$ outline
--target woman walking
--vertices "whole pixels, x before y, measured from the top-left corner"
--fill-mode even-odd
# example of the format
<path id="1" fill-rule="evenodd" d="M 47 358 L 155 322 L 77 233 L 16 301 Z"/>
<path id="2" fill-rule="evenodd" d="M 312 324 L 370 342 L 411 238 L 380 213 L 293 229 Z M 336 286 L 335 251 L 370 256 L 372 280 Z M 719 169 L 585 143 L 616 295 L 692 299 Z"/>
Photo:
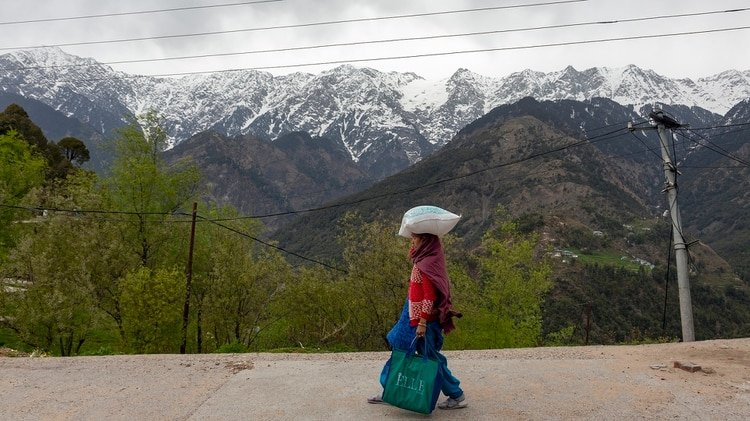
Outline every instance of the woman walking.
<path id="1" fill-rule="evenodd" d="M 455 328 L 452 318 L 462 316 L 452 309 L 451 286 L 447 273 L 444 254 L 439 236 L 431 234 L 412 234 L 409 255 L 413 263 L 407 298 L 399 320 L 387 335 L 388 342 L 392 348 L 408 349 L 413 339 L 429 341 L 429 357 L 438 361 L 438 374 L 441 378 L 441 391 L 448 397 L 437 406 L 441 409 L 458 409 L 467 407 L 466 397 L 460 386 L 460 381 L 448 370 L 446 357 L 440 353 L 443 343 L 443 333 L 448 333 Z M 390 367 L 390 359 L 385 365 L 380 377 L 381 386 L 385 384 Z M 368 403 L 383 403 L 382 393 L 368 399 Z"/>

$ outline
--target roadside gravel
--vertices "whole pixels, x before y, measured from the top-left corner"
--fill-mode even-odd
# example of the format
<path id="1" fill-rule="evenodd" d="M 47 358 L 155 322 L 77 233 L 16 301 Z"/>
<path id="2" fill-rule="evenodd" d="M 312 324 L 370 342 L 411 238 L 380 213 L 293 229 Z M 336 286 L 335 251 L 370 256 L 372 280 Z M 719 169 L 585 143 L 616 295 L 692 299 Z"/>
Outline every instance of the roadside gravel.
<path id="1" fill-rule="evenodd" d="M 0 357 L 0 420 L 185 420 L 420 419 L 425 417 L 385 405 L 367 405 L 365 398 L 379 391 L 378 374 L 389 353 L 283 354 L 140 355 L 66 358 Z M 462 382 L 470 403 L 465 410 L 433 412 L 431 419 L 560 419 L 701 419 L 750 420 L 750 338 L 655 345 L 570 347 L 446 352 L 451 370 Z M 700 365 L 701 371 L 690 372 L 674 367 L 675 361 Z"/>

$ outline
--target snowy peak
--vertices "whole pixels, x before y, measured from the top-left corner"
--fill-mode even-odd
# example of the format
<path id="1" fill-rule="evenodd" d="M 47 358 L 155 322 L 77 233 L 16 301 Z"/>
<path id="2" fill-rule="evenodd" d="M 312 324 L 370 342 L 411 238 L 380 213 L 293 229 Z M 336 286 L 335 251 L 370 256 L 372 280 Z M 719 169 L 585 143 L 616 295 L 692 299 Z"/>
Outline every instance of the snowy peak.
<path id="1" fill-rule="evenodd" d="M 528 69 L 500 78 L 486 77 L 461 67 L 445 80 L 428 81 L 413 73 L 383 72 L 373 69 L 344 65 L 316 74 L 298 72 L 283 76 L 251 70 L 242 70 L 185 76 L 181 78 L 132 77 L 86 58 L 71 55 L 58 48 L 41 48 L 0 55 L 0 68 L 15 69 L 0 75 L 3 91 L 38 100 L 103 132 L 119 126 L 128 118 L 155 108 L 162 115 L 171 141 L 176 144 L 196 134 L 210 129 L 232 136 L 249 134 L 271 141 L 286 134 L 299 131 L 332 139 L 356 161 L 366 167 L 377 168 L 375 176 L 383 176 L 419 160 L 447 142 L 463 127 L 500 105 L 514 103 L 525 97 L 533 97 L 539 101 L 572 99 L 582 101 L 602 96 L 638 110 L 655 102 L 700 107 L 722 115 L 739 102 L 750 97 L 750 71 L 731 70 L 696 80 L 668 78 L 634 65 L 617 68 L 597 67 L 580 71 L 570 66 L 555 72 L 545 73 Z"/>
<path id="2" fill-rule="evenodd" d="M 6 56 L 15 58 L 20 65 L 24 67 L 39 67 L 43 66 L 48 67 L 78 66 L 99 65 L 99 63 L 90 58 L 85 58 L 66 53 L 58 47 L 49 47 L 27 50 L 21 50 L 8 53 Z"/>

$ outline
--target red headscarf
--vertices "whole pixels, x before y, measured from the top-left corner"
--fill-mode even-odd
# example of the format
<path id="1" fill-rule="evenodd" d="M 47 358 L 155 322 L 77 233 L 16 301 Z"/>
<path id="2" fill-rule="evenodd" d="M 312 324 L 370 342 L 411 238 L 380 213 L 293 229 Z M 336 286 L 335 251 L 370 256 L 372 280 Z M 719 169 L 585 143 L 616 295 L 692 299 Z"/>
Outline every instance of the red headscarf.
<path id="1" fill-rule="evenodd" d="M 461 313 L 454 311 L 452 307 L 451 294 L 451 284 L 447 273 L 444 255 L 441 243 L 438 236 L 431 234 L 418 234 L 421 238 L 421 242 L 418 247 L 410 250 L 410 256 L 414 264 L 422 272 L 432 281 L 440 296 L 440 298 L 436 304 L 438 312 L 439 322 L 444 332 L 447 333 L 455 328 L 452 317 L 461 317 Z"/>

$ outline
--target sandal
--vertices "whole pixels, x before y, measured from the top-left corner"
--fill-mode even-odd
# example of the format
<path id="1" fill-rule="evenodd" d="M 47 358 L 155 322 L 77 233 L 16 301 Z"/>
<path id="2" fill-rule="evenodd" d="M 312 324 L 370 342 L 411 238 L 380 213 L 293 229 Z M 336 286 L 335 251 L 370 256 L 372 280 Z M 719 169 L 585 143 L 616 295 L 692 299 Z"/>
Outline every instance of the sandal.
<path id="1" fill-rule="evenodd" d="M 382 394 L 378 394 L 371 397 L 367 398 L 367 402 L 371 404 L 384 404 L 385 402 L 382 398 Z"/>

